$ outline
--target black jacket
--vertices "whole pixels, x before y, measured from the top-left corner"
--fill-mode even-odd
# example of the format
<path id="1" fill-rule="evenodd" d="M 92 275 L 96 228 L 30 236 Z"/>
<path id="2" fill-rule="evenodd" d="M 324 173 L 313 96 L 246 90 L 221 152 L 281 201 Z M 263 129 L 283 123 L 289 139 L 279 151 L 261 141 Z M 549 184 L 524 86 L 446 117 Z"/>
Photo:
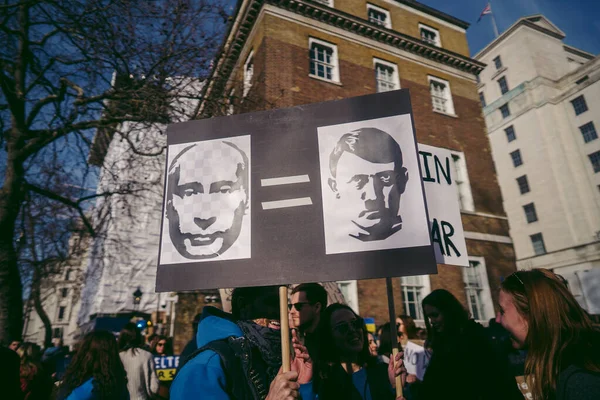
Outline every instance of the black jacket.
<path id="1" fill-rule="evenodd" d="M 317 388 L 315 388 L 318 393 L 318 400 L 336 400 L 340 399 L 349 400 L 359 400 L 363 399 L 363 393 L 356 389 L 352 380 L 352 376 L 345 371 L 341 365 L 337 364 L 328 369 L 327 378 L 320 381 Z M 374 362 L 366 367 L 367 377 L 367 381 L 372 399 L 383 400 L 395 400 L 395 392 L 388 381 L 387 364 Z"/>
<path id="2" fill-rule="evenodd" d="M 430 400 L 448 398 L 455 398 L 463 400 L 522 400 L 523 396 L 519 390 L 515 378 L 510 373 L 507 360 L 500 359 L 482 325 L 470 320 L 453 342 L 448 344 L 444 349 L 434 350 L 433 354 L 422 383 L 418 387 L 415 394 L 417 400 Z"/>

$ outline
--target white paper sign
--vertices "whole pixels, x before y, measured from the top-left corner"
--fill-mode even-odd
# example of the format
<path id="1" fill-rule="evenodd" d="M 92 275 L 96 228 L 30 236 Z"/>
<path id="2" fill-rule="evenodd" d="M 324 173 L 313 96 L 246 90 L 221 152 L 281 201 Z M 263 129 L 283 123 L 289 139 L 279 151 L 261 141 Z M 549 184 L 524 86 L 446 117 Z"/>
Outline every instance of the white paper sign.
<path id="1" fill-rule="evenodd" d="M 446 149 L 418 144 L 421 169 L 428 209 L 431 237 L 435 252 L 436 262 L 440 264 L 463 266 L 468 266 L 469 264 L 460 211 L 458 190 L 456 182 L 456 172 L 451 152 Z"/>
<path id="2" fill-rule="evenodd" d="M 404 348 L 404 363 L 406 367 L 408 374 L 416 375 L 418 379 L 422 381 L 427 367 L 429 363 L 430 357 L 425 348 L 410 341 L 409 340 Z"/>

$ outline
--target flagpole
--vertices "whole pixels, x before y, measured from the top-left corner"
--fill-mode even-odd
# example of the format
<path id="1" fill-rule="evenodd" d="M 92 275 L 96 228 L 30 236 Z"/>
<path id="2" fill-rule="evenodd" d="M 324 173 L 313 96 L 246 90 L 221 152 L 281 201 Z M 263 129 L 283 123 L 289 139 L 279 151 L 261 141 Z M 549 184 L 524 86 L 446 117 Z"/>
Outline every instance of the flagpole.
<path id="1" fill-rule="evenodd" d="M 489 1 L 490 11 L 490 15 L 491 13 L 493 27 L 495 35 L 495 39 L 496 38 L 500 35 L 499 34 L 494 14 L 491 5 L 491 1 Z"/>

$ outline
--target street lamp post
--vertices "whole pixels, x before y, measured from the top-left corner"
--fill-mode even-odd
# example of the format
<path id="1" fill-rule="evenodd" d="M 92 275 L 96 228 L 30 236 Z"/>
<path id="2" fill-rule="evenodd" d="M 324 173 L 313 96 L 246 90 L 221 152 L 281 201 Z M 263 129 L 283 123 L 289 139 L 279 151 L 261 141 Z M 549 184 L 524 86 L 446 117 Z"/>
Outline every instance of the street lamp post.
<path id="1" fill-rule="evenodd" d="M 134 308 L 140 307 L 139 306 L 143 293 L 140 288 L 139 285 L 135 292 L 133 292 L 133 302 Z"/>

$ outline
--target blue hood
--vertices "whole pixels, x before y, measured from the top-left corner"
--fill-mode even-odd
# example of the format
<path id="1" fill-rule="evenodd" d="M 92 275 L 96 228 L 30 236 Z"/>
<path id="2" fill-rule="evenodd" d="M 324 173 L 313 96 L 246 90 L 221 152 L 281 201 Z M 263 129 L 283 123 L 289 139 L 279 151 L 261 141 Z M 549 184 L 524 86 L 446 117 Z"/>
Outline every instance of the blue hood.
<path id="1" fill-rule="evenodd" d="M 243 335 L 243 333 L 236 323 L 232 315 L 214 307 L 206 306 L 203 310 L 201 318 L 199 322 L 196 340 L 198 348 L 200 348 L 212 341 L 226 338 L 230 336 L 238 337 Z"/>

